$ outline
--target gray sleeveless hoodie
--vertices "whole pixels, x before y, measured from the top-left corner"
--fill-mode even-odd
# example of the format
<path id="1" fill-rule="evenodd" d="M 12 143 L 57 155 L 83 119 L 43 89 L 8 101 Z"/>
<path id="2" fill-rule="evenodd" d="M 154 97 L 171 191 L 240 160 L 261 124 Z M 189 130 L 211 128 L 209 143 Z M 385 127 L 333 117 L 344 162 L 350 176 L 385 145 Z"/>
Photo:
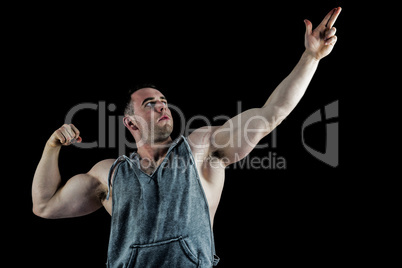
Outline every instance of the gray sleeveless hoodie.
<path id="1" fill-rule="evenodd" d="M 110 191 L 111 173 L 115 170 L 113 182 L 113 205 L 110 238 L 109 242 L 107 267 L 113 268 L 152 267 L 159 268 L 170 267 L 174 268 L 185 267 L 211 267 L 216 265 L 220 259 L 215 255 L 214 240 L 211 225 L 208 205 L 195 164 L 190 147 L 185 137 L 181 136 L 172 143 L 165 158 L 158 168 L 150 175 L 143 172 L 140 167 L 138 153 L 133 153 L 129 159 L 126 155 L 119 157 L 110 169 L 108 181 Z"/>

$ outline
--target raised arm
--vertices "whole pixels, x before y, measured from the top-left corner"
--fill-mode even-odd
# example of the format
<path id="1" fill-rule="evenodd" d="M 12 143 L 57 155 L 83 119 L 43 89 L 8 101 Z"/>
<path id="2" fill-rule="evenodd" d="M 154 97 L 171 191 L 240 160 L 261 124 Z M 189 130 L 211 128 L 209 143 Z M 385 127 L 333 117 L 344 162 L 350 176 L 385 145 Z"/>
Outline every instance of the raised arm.
<path id="1" fill-rule="evenodd" d="M 209 150 L 209 154 L 214 155 L 223 160 L 226 165 L 236 162 L 248 155 L 261 139 L 268 134 L 276 127 L 291 113 L 304 94 L 317 68 L 319 61 L 331 52 L 337 40 L 335 34 L 336 30 L 333 25 L 341 11 L 340 7 L 330 11 L 321 23 L 313 31 L 311 22 L 307 20 L 304 21 L 306 26 L 305 39 L 305 45 L 306 49 L 298 63 L 292 71 L 276 88 L 262 107 L 248 110 L 227 121 L 225 124 L 218 128 L 214 128 L 209 135 L 210 145 Z"/>
<path id="2" fill-rule="evenodd" d="M 107 180 L 106 177 L 109 169 L 114 160 L 105 160 L 98 163 L 87 173 L 77 175 L 68 180 L 65 185 L 61 185 L 61 177 L 58 166 L 58 161 L 60 149 L 64 145 L 70 145 L 73 141 L 81 142 L 79 131 L 73 124 L 70 125 L 64 125 L 53 133 L 46 145 L 40 161 L 35 172 L 32 187 L 33 212 L 38 216 L 45 218 L 64 218 L 82 216 L 90 213 L 98 209 L 102 206 L 102 193 L 105 192 L 106 187 L 101 180 Z"/>

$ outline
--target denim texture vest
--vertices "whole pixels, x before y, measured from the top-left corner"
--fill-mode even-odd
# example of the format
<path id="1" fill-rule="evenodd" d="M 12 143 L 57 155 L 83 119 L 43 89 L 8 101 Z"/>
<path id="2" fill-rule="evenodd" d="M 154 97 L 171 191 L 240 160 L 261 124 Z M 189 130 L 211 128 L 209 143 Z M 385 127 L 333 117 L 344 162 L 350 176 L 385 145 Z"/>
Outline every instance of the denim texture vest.
<path id="1" fill-rule="evenodd" d="M 215 255 L 214 241 L 207 200 L 202 186 L 190 147 L 185 137 L 181 136 L 172 143 L 163 161 L 151 176 L 143 172 L 140 167 L 139 154 L 133 153 L 130 157 L 124 156 L 119 157 L 111 167 L 108 180 L 109 194 L 110 192 L 111 173 L 115 170 L 112 188 L 113 194 L 113 204 L 110 237 L 109 241 L 107 267 L 114 268 L 124 268 L 143 267 L 150 268 L 211 267 L 216 265 L 220 259 Z"/>

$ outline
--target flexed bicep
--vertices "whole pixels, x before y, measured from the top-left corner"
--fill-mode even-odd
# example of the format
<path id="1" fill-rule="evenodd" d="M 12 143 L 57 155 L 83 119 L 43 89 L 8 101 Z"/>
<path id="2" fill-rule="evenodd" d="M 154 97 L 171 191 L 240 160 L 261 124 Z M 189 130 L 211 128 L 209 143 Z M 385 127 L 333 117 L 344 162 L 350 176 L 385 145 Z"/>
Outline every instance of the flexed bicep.
<path id="1" fill-rule="evenodd" d="M 91 213 L 103 206 L 102 202 L 107 193 L 107 174 L 114 160 L 112 159 L 107 159 L 97 163 L 88 173 L 80 174 L 76 175 L 71 178 L 62 186 L 57 189 L 53 196 L 40 200 L 40 193 L 36 193 L 37 196 L 36 201 L 34 213 L 40 217 L 53 219 L 56 218 L 65 218 L 76 217 L 86 215 Z"/>
<path id="2" fill-rule="evenodd" d="M 65 185 L 59 188 L 52 198 L 47 201 L 43 206 L 41 210 L 37 215 L 44 218 L 66 218 L 82 216 L 93 212 L 100 208 L 102 204 L 98 194 L 100 185 L 100 182 L 95 178 L 87 174 L 79 174 L 68 180 Z"/>

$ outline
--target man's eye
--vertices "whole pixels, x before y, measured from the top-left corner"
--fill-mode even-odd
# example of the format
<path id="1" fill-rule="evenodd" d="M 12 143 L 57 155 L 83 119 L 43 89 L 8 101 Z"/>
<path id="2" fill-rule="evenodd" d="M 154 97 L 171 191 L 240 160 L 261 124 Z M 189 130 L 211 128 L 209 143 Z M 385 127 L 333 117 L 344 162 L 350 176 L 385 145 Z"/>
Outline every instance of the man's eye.
<path id="1" fill-rule="evenodd" d="M 147 102 L 149 103 L 145 104 L 145 107 L 153 107 L 151 108 L 155 107 L 156 103 L 157 102 Z M 162 105 L 166 107 L 167 107 L 167 102 L 164 102 L 163 100 Z"/>

